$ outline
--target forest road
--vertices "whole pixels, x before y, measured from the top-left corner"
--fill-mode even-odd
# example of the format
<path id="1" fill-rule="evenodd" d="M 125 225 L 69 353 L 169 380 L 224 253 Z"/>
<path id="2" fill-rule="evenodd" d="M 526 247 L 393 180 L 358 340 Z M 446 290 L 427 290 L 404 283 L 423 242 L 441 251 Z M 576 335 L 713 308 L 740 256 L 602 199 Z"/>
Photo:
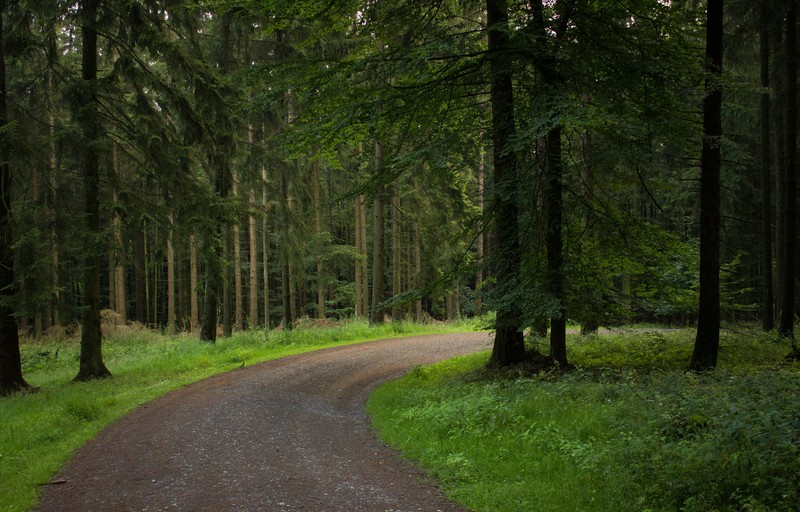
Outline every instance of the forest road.
<path id="1" fill-rule="evenodd" d="M 381 511 L 459 511 L 464 509 L 444 498 L 426 474 L 400 458 L 396 452 L 382 445 L 375 436 L 364 407 L 371 390 L 383 381 L 396 377 L 416 366 L 491 347 L 491 336 L 486 333 L 465 333 L 393 339 L 323 350 L 262 363 L 216 376 L 172 392 L 137 409 L 116 422 L 76 452 L 70 462 L 44 491 L 36 511 L 80 512 L 127 511 Z"/>

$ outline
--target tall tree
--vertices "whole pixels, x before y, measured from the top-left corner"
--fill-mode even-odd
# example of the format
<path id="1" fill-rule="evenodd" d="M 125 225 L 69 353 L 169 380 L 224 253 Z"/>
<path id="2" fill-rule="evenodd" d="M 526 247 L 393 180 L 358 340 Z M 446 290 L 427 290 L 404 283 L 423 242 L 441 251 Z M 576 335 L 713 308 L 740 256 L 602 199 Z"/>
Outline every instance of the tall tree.
<path id="1" fill-rule="evenodd" d="M 497 283 L 497 291 L 502 297 L 497 302 L 495 336 L 490 365 L 505 366 L 521 362 L 525 356 L 524 340 L 520 325 L 521 317 L 518 299 L 515 295 L 516 285 L 520 272 L 520 252 L 517 197 L 518 178 L 517 157 L 510 145 L 515 134 L 512 57 L 509 46 L 509 24 L 506 0 L 486 0 L 489 70 L 491 85 L 490 99 L 491 105 L 494 173 L 493 178 L 494 191 L 493 202 L 497 247 L 494 270 Z"/>
<path id="2" fill-rule="evenodd" d="M 80 125 L 84 144 L 82 148 L 82 174 L 85 191 L 85 226 L 84 253 L 85 257 L 83 315 L 80 350 L 80 362 L 79 371 L 75 379 L 79 381 L 111 376 L 102 358 L 102 337 L 100 317 L 101 299 L 100 278 L 102 263 L 102 254 L 99 247 L 102 234 L 100 220 L 99 195 L 100 184 L 99 147 L 101 142 L 99 105 L 97 86 L 98 58 L 98 18 L 99 0 L 83 0 L 79 6 L 82 40 L 82 80 L 80 86 L 80 102 L 76 107 L 76 116 Z"/>
<path id="3" fill-rule="evenodd" d="M 785 40 L 786 50 L 786 83 L 785 150 L 786 157 L 785 178 L 785 219 L 783 225 L 784 233 L 783 256 L 784 265 L 780 320 L 778 330 L 783 337 L 794 339 L 795 295 L 796 286 L 797 206 L 797 60 L 797 46 L 796 33 L 797 27 L 796 0 L 790 0 L 787 12 Z"/>
<path id="4" fill-rule="evenodd" d="M 13 315 L 14 254 L 13 256 L 10 224 L 12 196 L 12 178 L 7 144 L 4 140 L 0 146 L 0 198 L 0 396 L 30 387 L 23 377 L 17 323 Z M 4 24 L 6 16 L 6 0 L 0 0 L 0 134 L 6 134 L 8 124 L 5 52 L 5 37 Z"/>
<path id="5" fill-rule="evenodd" d="M 713 369 L 717 363 L 719 345 L 720 311 L 719 263 L 720 259 L 720 199 L 721 141 L 722 129 L 721 118 L 722 96 L 721 86 L 723 51 L 723 0 L 709 0 L 706 17 L 706 65 L 705 96 L 703 104 L 703 138 L 701 160 L 700 199 L 701 208 L 700 269 L 700 288 L 697 333 L 690 368 L 696 371 Z"/>
<path id="6" fill-rule="evenodd" d="M 383 309 L 381 304 L 384 300 L 385 260 L 384 238 L 385 234 L 385 188 L 381 182 L 376 192 L 373 204 L 373 250 L 372 273 L 372 297 L 370 311 L 370 324 L 377 324 L 383 323 Z M 382 142 L 376 142 L 374 160 L 376 178 L 381 179 L 380 175 L 384 170 L 384 148 Z"/>
<path id="7" fill-rule="evenodd" d="M 768 89 L 770 85 L 769 74 L 770 60 L 769 29 L 771 19 L 768 4 L 762 0 L 760 8 L 759 22 L 760 70 L 760 83 L 762 90 L 760 95 L 761 175 L 761 210 L 762 252 L 761 256 L 762 274 L 762 306 L 761 310 L 763 331 L 771 331 L 774 327 L 774 308 L 772 260 L 772 201 L 771 197 L 772 187 L 771 169 L 770 124 L 770 94 Z"/>

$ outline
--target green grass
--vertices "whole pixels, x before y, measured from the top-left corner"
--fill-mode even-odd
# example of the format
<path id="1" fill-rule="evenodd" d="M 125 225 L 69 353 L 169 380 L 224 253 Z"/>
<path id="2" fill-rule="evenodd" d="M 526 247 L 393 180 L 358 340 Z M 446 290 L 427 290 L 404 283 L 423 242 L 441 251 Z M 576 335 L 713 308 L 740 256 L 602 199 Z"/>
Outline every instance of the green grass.
<path id="1" fill-rule="evenodd" d="M 78 383 L 71 381 L 78 372 L 78 340 L 51 338 L 38 341 L 25 340 L 21 346 L 25 379 L 39 391 L 0 398 L 0 511 L 25 511 L 35 505 L 41 486 L 49 481 L 75 450 L 111 422 L 138 406 L 179 387 L 212 375 L 262 361 L 328 347 L 372 340 L 413 335 L 470 330 L 471 325 L 457 324 L 417 325 L 409 323 L 396 323 L 372 328 L 365 322 L 355 321 L 324 329 L 298 327 L 292 331 L 246 331 L 212 344 L 201 343 L 191 335 L 166 336 L 142 329 L 121 327 L 108 336 L 104 344 L 105 361 L 114 376 L 110 379 Z"/>
<path id="2" fill-rule="evenodd" d="M 489 354 L 466 356 L 415 371 L 374 391 L 367 407 L 382 438 L 440 479 L 445 493 L 475 511 L 591 511 L 694 510 L 698 511 L 799 510 L 800 490 L 800 365 L 782 361 L 790 347 L 758 332 L 723 332 L 719 369 L 712 374 L 697 375 L 686 372 L 695 332 L 686 330 L 618 331 L 593 337 L 569 336 L 570 358 L 579 368 L 564 375 L 555 371 L 534 376 L 512 371 L 489 373 L 481 370 Z"/>

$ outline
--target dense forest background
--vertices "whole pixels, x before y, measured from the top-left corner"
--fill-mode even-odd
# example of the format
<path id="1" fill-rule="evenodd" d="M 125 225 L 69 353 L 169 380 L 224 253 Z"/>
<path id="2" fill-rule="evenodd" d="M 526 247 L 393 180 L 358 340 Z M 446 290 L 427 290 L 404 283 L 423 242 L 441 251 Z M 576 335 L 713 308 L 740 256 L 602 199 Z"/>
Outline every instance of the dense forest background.
<path id="1" fill-rule="evenodd" d="M 559 334 L 569 319 L 589 333 L 601 326 L 650 321 L 692 325 L 699 317 L 701 210 L 719 201 L 718 265 L 721 317 L 730 321 L 759 321 L 791 336 L 795 312 L 796 218 L 796 21 L 794 0 L 727 2 L 723 16 L 721 1 L 577 0 L 510 2 L 504 0 L 330 1 L 2 0 L 2 118 L 2 341 L 3 380 L 10 379 L 17 329 L 33 336 L 82 324 L 81 377 L 103 376 L 100 314 L 169 331 L 192 330 L 208 341 L 254 326 L 290 328 L 300 318 L 441 319 L 497 311 L 494 361 L 502 364 L 520 359 L 523 331 L 551 332 L 551 357 L 567 364 Z M 701 148 L 722 154 L 719 192 L 700 195 Z M 720 137 L 707 130 L 708 98 L 721 94 Z M 707 52 L 724 34 L 724 65 Z M 722 31 L 711 32 L 714 16 Z"/>

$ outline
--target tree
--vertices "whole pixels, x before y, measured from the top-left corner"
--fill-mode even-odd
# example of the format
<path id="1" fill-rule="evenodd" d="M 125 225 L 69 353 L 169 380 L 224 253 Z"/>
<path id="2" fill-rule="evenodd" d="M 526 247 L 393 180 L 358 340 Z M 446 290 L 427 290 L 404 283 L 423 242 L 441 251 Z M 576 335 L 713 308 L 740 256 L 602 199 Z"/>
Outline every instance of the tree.
<path id="1" fill-rule="evenodd" d="M 760 119 L 761 151 L 760 157 L 761 169 L 761 199 L 762 207 L 761 211 L 762 223 L 761 227 L 762 235 L 762 306 L 761 310 L 763 331 L 771 331 L 774 327 L 774 309 L 772 259 L 772 229 L 771 220 L 772 202 L 771 195 L 772 189 L 771 168 L 770 123 L 770 94 L 768 90 L 770 85 L 769 74 L 770 51 L 769 42 L 769 26 L 770 22 L 769 9 L 765 1 L 761 1 L 759 20 L 760 70 L 760 84 L 763 89 L 760 98 Z"/>
<path id="2" fill-rule="evenodd" d="M 719 273 L 720 251 L 720 201 L 721 137 L 722 133 L 721 118 L 722 97 L 721 86 L 723 50 L 723 0 L 709 0 L 706 17 L 706 61 L 705 98 L 703 104 L 703 142 L 702 146 L 700 198 L 701 211 L 700 266 L 700 293 L 697 332 L 690 368 L 696 371 L 713 369 L 717 363 L 719 344 L 720 314 L 720 290 Z"/>
<path id="3" fill-rule="evenodd" d="M 490 363 L 499 366 L 506 366 L 523 361 L 525 356 L 524 341 L 520 326 L 521 316 L 515 284 L 520 274 L 520 252 L 517 199 L 518 175 L 516 156 L 510 145 L 515 133 L 512 57 L 509 46 L 509 24 L 506 0 L 486 0 L 489 72 L 491 81 L 490 99 L 491 103 L 492 133 L 494 171 L 493 178 L 494 191 L 493 202 L 497 247 L 494 270 L 497 282 L 497 291 L 502 297 L 497 304 L 495 338 Z"/>
<path id="4" fill-rule="evenodd" d="M 797 81 L 796 0 L 790 0 L 786 18 L 786 33 L 785 37 L 786 51 L 786 87 L 785 148 L 786 156 L 784 201 L 785 208 L 783 256 L 784 266 L 782 277 L 782 304 L 778 331 L 782 336 L 794 340 L 794 328 L 795 308 L 797 235 L 796 234 L 797 218 Z"/>
<path id="5" fill-rule="evenodd" d="M 2 140 L 0 158 L 0 396 L 30 387 L 23 377 L 22 371 L 17 322 L 13 315 L 14 260 L 12 248 L 13 244 L 10 226 L 10 219 L 12 199 L 12 179 L 7 142 Z M 6 0 L 0 0 L 0 133 L 5 137 L 9 127 L 7 112 L 7 97 L 4 23 L 6 16 Z"/>
<path id="6" fill-rule="evenodd" d="M 99 0 L 83 0 L 79 7 L 81 20 L 82 46 L 82 79 L 80 85 L 80 102 L 76 107 L 76 117 L 81 127 L 82 136 L 85 143 L 82 150 L 82 176 L 85 189 L 85 232 L 84 250 L 85 258 L 84 281 L 84 306 L 81 337 L 80 364 L 79 371 L 75 379 L 79 381 L 111 376 L 103 361 L 102 352 L 102 335 L 100 321 L 101 298 L 100 277 L 102 262 L 100 238 L 102 234 L 100 222 L 99 194 L 100 182 L 99 147 L 101 140 L 97 80 L 98 18 Z"/>

